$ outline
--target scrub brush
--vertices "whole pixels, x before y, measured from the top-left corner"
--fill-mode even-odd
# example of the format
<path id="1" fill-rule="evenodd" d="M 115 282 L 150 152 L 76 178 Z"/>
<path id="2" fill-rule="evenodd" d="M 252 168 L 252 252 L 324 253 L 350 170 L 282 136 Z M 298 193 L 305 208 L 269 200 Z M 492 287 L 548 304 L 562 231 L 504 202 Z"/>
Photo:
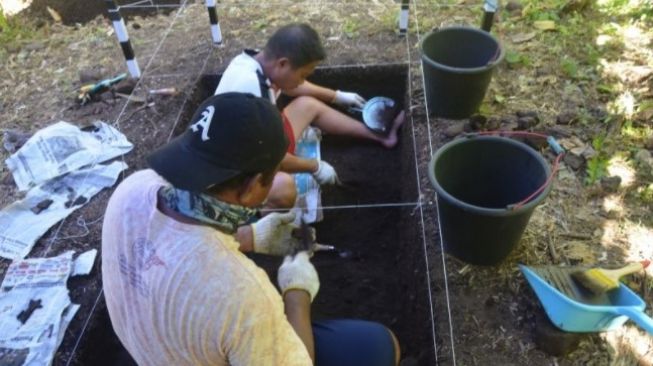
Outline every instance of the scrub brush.
<path id="1" fill-rule="evenodd" d="M 620 283 L 619 278 L 625 275 L 637 272 L 645 268 L 650 264 L 650 260 L 642 260 L 644 261 L 632 263 L 622 268 L 610 270 L 606 269 L 596 268 L 575 272 L 571 274 L 574 280 L 578 282 L 583 287 L 596 295 L 599 295 L 619 287 Z"/>

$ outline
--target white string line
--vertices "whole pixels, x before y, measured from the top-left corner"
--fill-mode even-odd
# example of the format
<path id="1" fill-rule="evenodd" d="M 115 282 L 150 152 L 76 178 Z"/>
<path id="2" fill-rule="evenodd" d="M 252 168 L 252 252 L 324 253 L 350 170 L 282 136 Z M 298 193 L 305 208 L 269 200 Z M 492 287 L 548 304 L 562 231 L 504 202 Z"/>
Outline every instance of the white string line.
<path id="1" fill-rule="evenodd" d="M 74 346 L 70 356 L 67 362 L 66 361 L 66 366 L 69 366 L 71 362 L 75 355 L 76 350 L 78 347 L 82 337 L 84 333 L 88 326 L 90 319 L 96 308 L 103 293 L 103 289 L 101 288 L 99 292 L 89 313 L 89 315 L 86 319 L 84 323 L 81 331 L 79 336 L 77 338 Z"/>
<path id="2" fill-rule="evenodd" d="M 454 332 L 450 300 L 446 262 L 443 240 L 442 235 L 442 230 L 440 222 L 439 207 L 437 210 L 438 234 L 440 238 L 441 255 L 445 289 L 445 296 L 449 321 L 450 335 L 451 349 L 453 365 L 456 366 L 456 361 L 454 339 Z M 422 77 L 423 95 L 425 103 L 424 103 L 426 112 L 427 126 L 427 132 L 429 144 L 429 148 L 430 156 L 433 156 L 433 149 L 431 136 L 430 121 L 428 102 L 426 99 L 426 89 L 427 85 L 425 79 L 423 62 L 420 67 Z M 413 0 L 414 8 L 415 8 L 414 15 L 416 31 L 419 43 L 421 39 L 419 27 L 418 10 L 417 0 Z M 436 208 L 437 208 L 438 196 L 437 198 L 437 191 L 435 196 L 436 202 Z"/>
<path id="3" fill-rule="evenodd" d="M 430 270 L 427 247 L 425 230 L 424 213 L 421 203 L 419 206 L 423 247 L 426 269 L 426 276 L 428 292 L 429 308 L 431 319 L 433 344 L 434 348 L 435 361 L 437 366 L 438 360 L 438 351 L 437 347 L 436 334 L 434 310 L 433 298 L 431 286 Z M 417 146 L 415 134 L 415 125 L 412 111 L 410 114 L 415 166 L 416 174 L 417 190 L 420 196 L 420 202 L 421 200 L 421 187 L 419 171 L 419 166 L 417 154 Z M 409 104 L 412 104 L 412 76 L 411 69 L 408 65 L 408 94 Z M 405 34 L 408 63 L 410 65 L 411 61 L 411 52 L 409 39 L 411 34 Z"/>
<path id="4" fill-rule="evenodd" d="M 406 202 L 384 203 L 369 204 L 343 205 L 322 206 L 317 209 L 324 210 L 329 210 L 352 209 L 377 208 L 407 207 L 415 207 L 416 210 L 418 206 L 427 205 L 432 205 L 432 203 L 417 201 L 418 202 Z M 266 208 L 262 211 L 269 212 L 273 212 L 277 211 L 282 212 L 288 211 L 288 208 Z M 295 208 L 313 210 L 312 208 L 306 207 L 295 206 Z"/>
<path id="5" fill-rule="evenodd" d="M 131 97 L 143 79 L 143 77 L 147 72 L 152 62 L 157 55 L 163 43 L 167 37 L 175 22 L 181 13 L 185 8 L 188 0 L 184 0 L 182 7 L 178 10 L 167 29 L 157 47 L 156 50 L 143 70 L 141 77 L 136 84 L 130 95 Z M 87 316 L 83 326 L 77 338 L 66 365 L 69 366 L 84 335 L 90 321 L 90 319 L 93 315 L 99 301 L 103 293 L 103 289 L 101 289 L 97 296 L 93 306 Z M 119 121 L 126 109 L 127 103 L 128 105 L 131 99 L 126 101 L 126 102 L 116 120 L 114 123 L 119 131 Z M 66 218 L 64 218 L 58 228 L 51 241 L 50 245 L 54 242 Z M 121 157 L 124 164 L 125 162 L 124 153 Z M 97 165 L 97 157 L 92 166 Z M 209 51 L 207 58 L 212 54 Z M 87 174 L 84 179 L 89 176 Z"/>
<path id="6" fill-rule="evenodd" d="M 140 0 L 135 2 L 119 5 L 118 4 L 119 9 L 120 7 L 136 5 L 140 5 L 144 3 L 148 3 L 152 6 L 154 6 L 154 3 L 150 0 Z"/>
<path id="7" fill-rule="evenodd" d="M 170 23 L 156 49 L 143 70 L 142 76 L 138 80 L 130 96 L 131 96 L 140 84 L 171 30 L 175 22 L 181 13 L 186 7 L 187 0 L 184 0 L 184 3 L 179 6 L 179 9 Z M 426 244 L 422 204 L 418 202 L 417 205 L 420 209 L 420 214 L 422 225 L 422 233 L 425 250 L 425 256 L 427 268 L 427 278 L 429 282 L 429 300 L 431 304 L 431 312 L 433 333 L 434 347 L 437 347 L 435 340 L 435 332 L 433 318 L 433 308 L 430 284 L 430 274 L 428 270 L 428 258 L 426 255 Z M 71 353 L 71 356 L 66 365 L 69 365 L 87 328 L 91 317 L 104 291 L 101 289 L 78 337 Z M 413 129 L 413 140 L 417 177 L 418 191 L 421 191 L 419 179 L 419 169 L 417 163 L 417 154 L 415 138 L 414 120 L 411 115 L 411 122 Z M 66 219 L 64 218 L 57 228 L 45 252 L 44 256 L 48 254 L 53 242 L 55 241 Z M 114 123 L 117 129 L 120 130 L 120 119 L 124 114 L 131 99 L 127 99 Z M 203 71 L 212 52 L 209 52 L 202 68 Z M 97 158 L 91 165 L 92 168 L 98 164 Z M 179 119 L 181 113 L 180 111 L 174 124 L 176 125 Z M 415 203 L 408 203 L 406 204 L 393 204 L 395 205 L 415 205 Z M 429 144 L 432 152 L 432 149 L 429 128 Z M 447 289 L 447 301 L 450 315 L 448 296 L 448 290 Z M 365 205 L 369 207 L 378 207 L 378 205 Z M 82 181 L 82 185 L 88 176 L 87 174 Z M 121 159 L 125 162 L 124 155 L 121 155 Z M 410 49 L 407 42 L 407 49 L 410 53 Z M 358 205 L 355 207 L 366 207 L 363 205 Z M 446 271 L 445 273 L 445 286 L 446 284 Z M 189 99 L 185 98 L 184 104 Z M 411 86 L 409 82 L 409 94 Z M 427 110 L 427 122 L 428 120 L 428 108 Z M 437 360 L 437 349 L 436 351 L 436 362 Z M 157 8 L 163 6 L 153 6 Z M 409 56 L 409 65 L 410 63 L 410 54 Z M 344 208 L 349 206 L 340 206 Z M 453 338 L 452 340 L 452 349 L 453 347 Z M 455 355 L 454 357 L 454 366 L 455 364 Z M 392 204 L 384 204 L 387 206 Z"/>
<path id="8" fill-rule="evenodd" d="M 189 0 L 184 0 L 184 2 L 175 14 L 174 18 L 172 19 L 161 40 L 155 49 L 155 50 L 145 66 L 141 75 L 134 87 L 130 96 L 134 94 L 134 91 L 136 91 L 142 82 L 143 79 L 149 68 L 156 57 L 162 46 L 165 41 L 170 33 L 174 24 L 178 18 L 181 13 L 186 9 L 186 4 Z M 129 98 L 123 107 L 121 111 L 116 119 L 114 123 L 119 130 L 120 127 L 120 119 L 126 111 L 127 105 L 131 102 L 131 98 Z"/>
<path id="9" fill-rule="evenodd" d="M 261 7 L 263 3 L 259 0 L 249 0 L 247 1 L 220 1 L 219 6 L 252 6 Z M 450 4 L 446 2 L 438 2 L 433 5 L 446 8 L 463 8 L 476 7 L 479 5 L 454 4 Z M 280 0 L 276 1 L 264 1 L 264 5 L 296 5 L 302 2 L 289 0 L 285 1 Z M 352 5 L 355 1 L 347 0 L 330 0 L 327 4 L 348 5 Z M 310 5 L 321 4 L 325 3 L 325 0 L 318 1 L 302 1 L 305 3 L 310 3 Z M 392 1 L 393 2 L 387 2 L 385 6 L 395 6 L 399 7 L 400 3 Z M 360 0 L 357 2 L 365 4 L 369 3 L 371 1 L 365 0 Z"/>
<path id="10" fill-rule="evenodd" d="M 193 95 L 187 95 L 187 96 L 182 103 L 180 107 L 168 137 L 166 140 L 166 144 L 172 139 L 175 129 L 180 119 L 183 112 L 188 101 Z M 191 90 L 194 90 L 204 73 L 204 71 L 208 63 L 209 58 L 213 54 L 213 50 L 218 47 L 212 47 L 208 53 L 205 59 L 201 69 L 194 81 L 193 86 Z"/>
<path id="11" fill-rule="evenodd" d="M 140 85 L 143 79 L 142 76 L 145 75 L 160 49 L 165 40 L 170 32 L 173 25 L 185 7 L 187 0 L 184 0 L 184 6 L 178 10 L 174 17 L 171 21 L 162 38 L 144 69 L 140 79 L 139 78 L 130 95 L 131 97 Z M 63 218 L 57 227 L 47 245 L 42 257 L 46 257 L 50 252 L 54 243 L 58 238 L 61 229 L 66 221 L 67 218 Z M 113 125 L 120 131 L 120 119 L 125 112 L 132 99 L 128 97 L 128 99 L 123 106 Z M 99 162 L 100 157 L 98 155 L 91 163 L 89 169 L 95 168 Z M 81 181 L 80 186 L 83 186 L 90 174 L 88 172 Z M 125 163 L 124 153 L 121 157 L 122 162 Z M 119 174 L 124 174 L 124 171 Z"/>
<path id="12" fill-rule="evenodd" d="M 316 70 L 327 69 L 333 69 L 352 68 L 357 67 L 355 68 L 377 67 L 382 66 L 380 67 L 393 66 L 405 66 L 406 64 L 410 64 L 410 62 L 379 62 L 375 63 L 369 63 L 347 64 L 331 65 L 325 64 L 316 68 Z"/>
<path id="13" fill-rule="evenodd" d="M 127 9 L 127 10 L 132 9 L 158 9 L 156 10 L 163 8 L 179 8 L 183 6 L 184 5 L 176 4 L 163 4 L 159 5 L 128 5 L 118 6 L 118 10 Z"/>

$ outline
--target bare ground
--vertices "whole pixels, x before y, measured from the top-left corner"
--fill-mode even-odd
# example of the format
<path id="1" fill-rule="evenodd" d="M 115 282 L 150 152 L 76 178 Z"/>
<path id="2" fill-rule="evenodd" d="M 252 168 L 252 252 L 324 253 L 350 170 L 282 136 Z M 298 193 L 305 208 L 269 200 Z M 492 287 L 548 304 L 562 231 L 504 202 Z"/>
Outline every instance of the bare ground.
<path id="1" fill-rule="evenodd" d="M 531 130 L 552 132 L 559 137 L 567 136 L 566 148 L 592 149 L 577 168 L 565 159 L 548 199 L 537 209 L 518 248 L 502 265 L 488 268 L 467 265 L 441 252 L 432 189 L 426 173 L 431 154 L 453 136 L 452 126 L 463 123 L 426 117 L 419 60 L 419 37 L 432 28 L 453 24 L 479 24 L 480 6 L 476 1 L 458 1 L 447 4 L 425 1 L 412 6 L 411 33 L 406 39 L 397 37 L 395 23 L 399 4 L 381 0 L 348 2 L 278 2 L 259 4 L 247 1 L 225 2 L 219 9 L 225 40 L 223 47 L 211 46 L 206 11 L 200 2 L 178 12 L 144 18 L 136 16 L 127 25 L 144 74 L 134 94 L 145 97 L 147 89 L 175 87 L 182 92 L 174 97 L 155 97 L 153 109 L 107 95 L 102 101 L 79 107 L 74 101 L 80 70 L 97 68 L 105 78 L 123 72 L 123 61 L 110 24 L 102 17 L 79 26 L 65 26 L 48 20 L 28 38 L 5 44 L 0 53 L 0 122 L 2 128 L 31 132 L 62 119 L 82 125 L 97 119 L 114 123 L 137 147 L 125 157 L 131 171 L 144 167 L 143 155 L 168 140 L 181 118 L 179 114 L 201 74 L 218 72 L 244 47 L 261 46 L 268 35 L 278 26 L 292 20 L 309 22 L 320 32 L 328 52 L 327 65 L 409 62 L 411 71 L 411 120 L 402 133 L 411 133 L 415 141 L 420 196 L 425 203 L 419 215 L 430 278 L 438 364 L 493 365 L 648 365 L 653 363 L 653 338 L 631 324 L 614 333 L 585 336 L 578 349 L 566 356 L 556 358 L 538 350 L 533 334 L 540 307 L 515 264 L 613 264 L 653 257 L 652 172 L 646 161 L 636 157 L 651 149 L 653 84 L 651 15 L 641 8 L 625 10 L 596 5 L 578 13 L 559 14 L 563 2 L 522 2 L 522 11 L 502 11 L 493 31 L 510 53 L 497 71 L 480 113 L 504 121 L 503 126 L 514 124 L 517 111 L 536 111 L 541 122 Z M 69 249 L 79 251 L 98 246 L 102 212 L 110 192 L 104 192 L 44 236 L 30 256 L 53 255 Z M 68 344 L 74 345 L 96 300 L 100 284 L 97 271 L 93 277 L 74 284 L 73 297 L 83 305 L 67 334 Z M 651 304 L 651 279 L 639 274 L 627 282 Z M 0 201 L 4 206 L 20 197 L 9 177 L 0 187 Z M 614 191 L 599 183 L 601 176 L 621 176 L 621 185 Z M 72 349 L 59 351 L 57 362 L 65 365 Z M 546 30 L 541 20 L 554 20 L 555 30 Z M 2 260 L 0 270 L 4 270 L 9 262 Z"/>

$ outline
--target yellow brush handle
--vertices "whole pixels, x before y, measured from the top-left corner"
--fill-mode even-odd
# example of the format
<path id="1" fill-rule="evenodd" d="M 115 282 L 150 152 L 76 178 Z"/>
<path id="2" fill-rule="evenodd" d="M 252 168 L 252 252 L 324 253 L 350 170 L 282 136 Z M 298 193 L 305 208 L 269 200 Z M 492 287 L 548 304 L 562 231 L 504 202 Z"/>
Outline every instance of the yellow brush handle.
<path id="1" fill-rule="evenodd" d="M 603 270 L 607 276 L 616 280 L 625 275 L 637 272 L 643 269 L 644 267 L 643 263 L 639 262 L 635 262 L 628 265 L 622 268 L 610 270 Z"/>

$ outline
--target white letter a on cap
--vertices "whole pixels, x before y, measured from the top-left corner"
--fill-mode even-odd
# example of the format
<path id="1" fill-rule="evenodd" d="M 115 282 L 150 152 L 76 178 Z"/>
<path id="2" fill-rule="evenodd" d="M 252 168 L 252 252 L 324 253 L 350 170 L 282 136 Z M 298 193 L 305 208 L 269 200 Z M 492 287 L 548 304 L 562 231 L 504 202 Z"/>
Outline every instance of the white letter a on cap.
<path id="1" fill-rule="evenodd" d="M 201 137 L 203 142 L 209 140 L 208 132 L 212 119 L 215 110 L 214 106 L 207 106 L 206 110 L 202 112 L 202 118 L 195 123 L 190 127 L 193 132 L 197 132 L 199 127 L 202 129 L 202 133 Z"/>

